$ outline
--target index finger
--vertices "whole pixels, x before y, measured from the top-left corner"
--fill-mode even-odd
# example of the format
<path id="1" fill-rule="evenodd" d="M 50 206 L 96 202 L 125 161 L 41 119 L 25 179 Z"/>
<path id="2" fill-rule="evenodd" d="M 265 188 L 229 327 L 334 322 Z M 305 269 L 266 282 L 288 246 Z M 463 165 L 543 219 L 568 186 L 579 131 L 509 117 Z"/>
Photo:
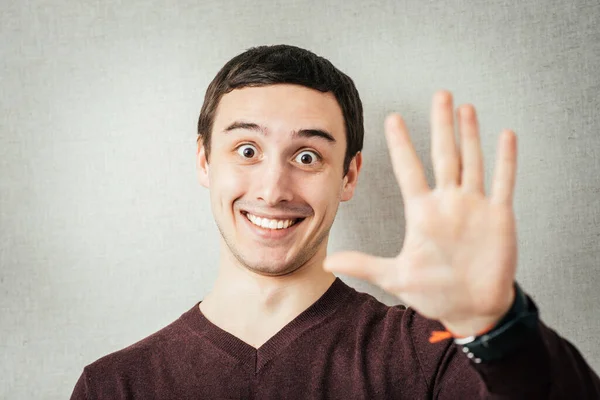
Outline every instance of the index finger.
<path id="1" fill-rule="evenodd" d="M 429 187 L 426 178 L 423 167 L 417 154 L 412 144 L 404 122 L 400 115 L 396 114 L 389 114 L 385 121 L 385 134 L 391 158 L 393 169 L 403 197 L 405 201 L 409 198 L 417 196 L 429 191 Z"/>

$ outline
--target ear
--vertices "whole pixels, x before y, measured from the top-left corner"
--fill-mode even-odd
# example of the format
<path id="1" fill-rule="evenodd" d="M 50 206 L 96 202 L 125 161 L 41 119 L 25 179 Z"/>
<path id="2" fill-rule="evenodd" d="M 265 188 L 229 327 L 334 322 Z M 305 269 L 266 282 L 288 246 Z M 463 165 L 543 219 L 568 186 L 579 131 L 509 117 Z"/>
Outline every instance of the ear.
<path id="1" fill-rule="evenodd" d="M 346 201 L 350 200 L 353 196 L 357 183 L 359 174 L 362 164 L 362 155 L 359 151 L 353 158 L 350 163 L 348 171 L 344 179 L 343 187 L 342 188 L 341 201 Z"/>
<path id="2" fill-rule="evenodd" d="M 209 165 L 207 160 L 204 146 L 201 140 L 198 141 L 196 167 L 197 165 L 198 178 L 201 185 L 209 189 Z"/>

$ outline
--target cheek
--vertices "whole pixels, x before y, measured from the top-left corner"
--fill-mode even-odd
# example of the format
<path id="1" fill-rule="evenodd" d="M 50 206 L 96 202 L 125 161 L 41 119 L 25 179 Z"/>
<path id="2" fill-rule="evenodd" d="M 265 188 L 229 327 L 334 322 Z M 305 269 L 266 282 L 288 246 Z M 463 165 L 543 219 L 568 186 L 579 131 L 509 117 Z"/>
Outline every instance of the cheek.
<path id="1" fill-rule="evenodd" d="M 243 196 L 243 194 L 247 192 L 249 186 L 250 180 L 247 173 L 244 173 L 238 169 L 224 164 L 210 171 L 210 178 L 211 196 L 213 204 L 219 204 L 221 208 L 230 208 L 233 201 Z"/>
<path id="2" fill-rule="evenodd" d="M 342 181 L 341 183 L 338 178 L 332 179 L 305 180 L 302 184 L 302 188 L 300 192 L 304 194 L 305 201 L 309 203 L 314 210 L 322 215 L 327 214 L 334 214 L 340 202 Z"/>

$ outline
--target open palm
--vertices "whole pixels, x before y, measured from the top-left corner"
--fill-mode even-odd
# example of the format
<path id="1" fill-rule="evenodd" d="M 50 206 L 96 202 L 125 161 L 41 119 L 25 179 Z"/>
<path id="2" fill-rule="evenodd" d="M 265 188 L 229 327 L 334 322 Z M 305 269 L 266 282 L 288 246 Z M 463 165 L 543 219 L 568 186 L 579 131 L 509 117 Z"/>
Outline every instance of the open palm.
<path id="1" fill-rule="evenodd" d="M 452 96 L 446 90 L 434 94 L 431 114 L 432 156 L 436 185 L 434 189 L 429 188 L 423 167 L 415 151 L 404 123 L 399 115 L 393 114 L 386 119 L 385 130 L 394 172 L 404 200 L 406 224 L 405 240 L 400 254 L 393 258 L 383 258 L 356 252 L 337 253 L 327 258 L 324 265 L 327 270 L 367 280 L 398 297 L 406 304 L 428 318 L 439 320 L 454 334 L 468 336 L 498 321 L 511 305 L 514 296 L 513 283 L 515 277 L 517 258 L 516 229 L 512 201 L 516 172 L 516 137 L 511 130 L 501 133 L 490 197 L 485 196 L 483 159 L 475 111 L 471 105 L 460 107 L 458 114 L 460 146 L 455 141 Z"/>

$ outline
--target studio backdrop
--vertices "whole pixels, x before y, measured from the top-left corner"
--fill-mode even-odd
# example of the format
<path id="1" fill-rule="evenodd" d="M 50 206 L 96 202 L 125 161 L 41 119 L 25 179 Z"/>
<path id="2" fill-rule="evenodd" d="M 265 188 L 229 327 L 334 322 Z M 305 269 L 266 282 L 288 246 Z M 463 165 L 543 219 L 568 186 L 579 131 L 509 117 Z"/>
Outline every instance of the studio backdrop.
<path id="1" fill-rule="evenodd" d="M 438 88 L 453 91 L 456 104 L 473 103 L 479 113 L 487 183 L 490 188 L 498 136 L 503 128 L 512 128 L 518 137 L 518 170 L 515 203 L 519 243 L 518 280 L 539 306 L 543 321 L 576 345 L 596 372 L 600 372 L 600 245 L 600 4 L 593 0 L 382 1 L 272 0 L 184 1 L 2 0 L 0 10 L 0 399 L 67 399 L 84 367 L 104 355 L 134 343 L 178 318 L 210 290 L 217 273 L 219 235 L 211 212 L 208 191 L 199 185 L 196 172 L 196 123 L 207 85 L 227 60 L 253 46 L 284 43 L 306 48 L 328 59 L 354 80 L 363 101 L 365 121 L 364 165 L 354 199 L 341 205 L 331 233 L 329 251 L 352 249 L 390 257 L 400 252 L 404 235 L 404 206 L 392 170 L 383 133 L 384 116 L 394 111 L 404 115 L 414 143 L 433 183 L 430 154 L 429 112 L 431 97 Z M 366 284 L 343 277 L 347 283 L 392 305 L 399 301 Z"/>

